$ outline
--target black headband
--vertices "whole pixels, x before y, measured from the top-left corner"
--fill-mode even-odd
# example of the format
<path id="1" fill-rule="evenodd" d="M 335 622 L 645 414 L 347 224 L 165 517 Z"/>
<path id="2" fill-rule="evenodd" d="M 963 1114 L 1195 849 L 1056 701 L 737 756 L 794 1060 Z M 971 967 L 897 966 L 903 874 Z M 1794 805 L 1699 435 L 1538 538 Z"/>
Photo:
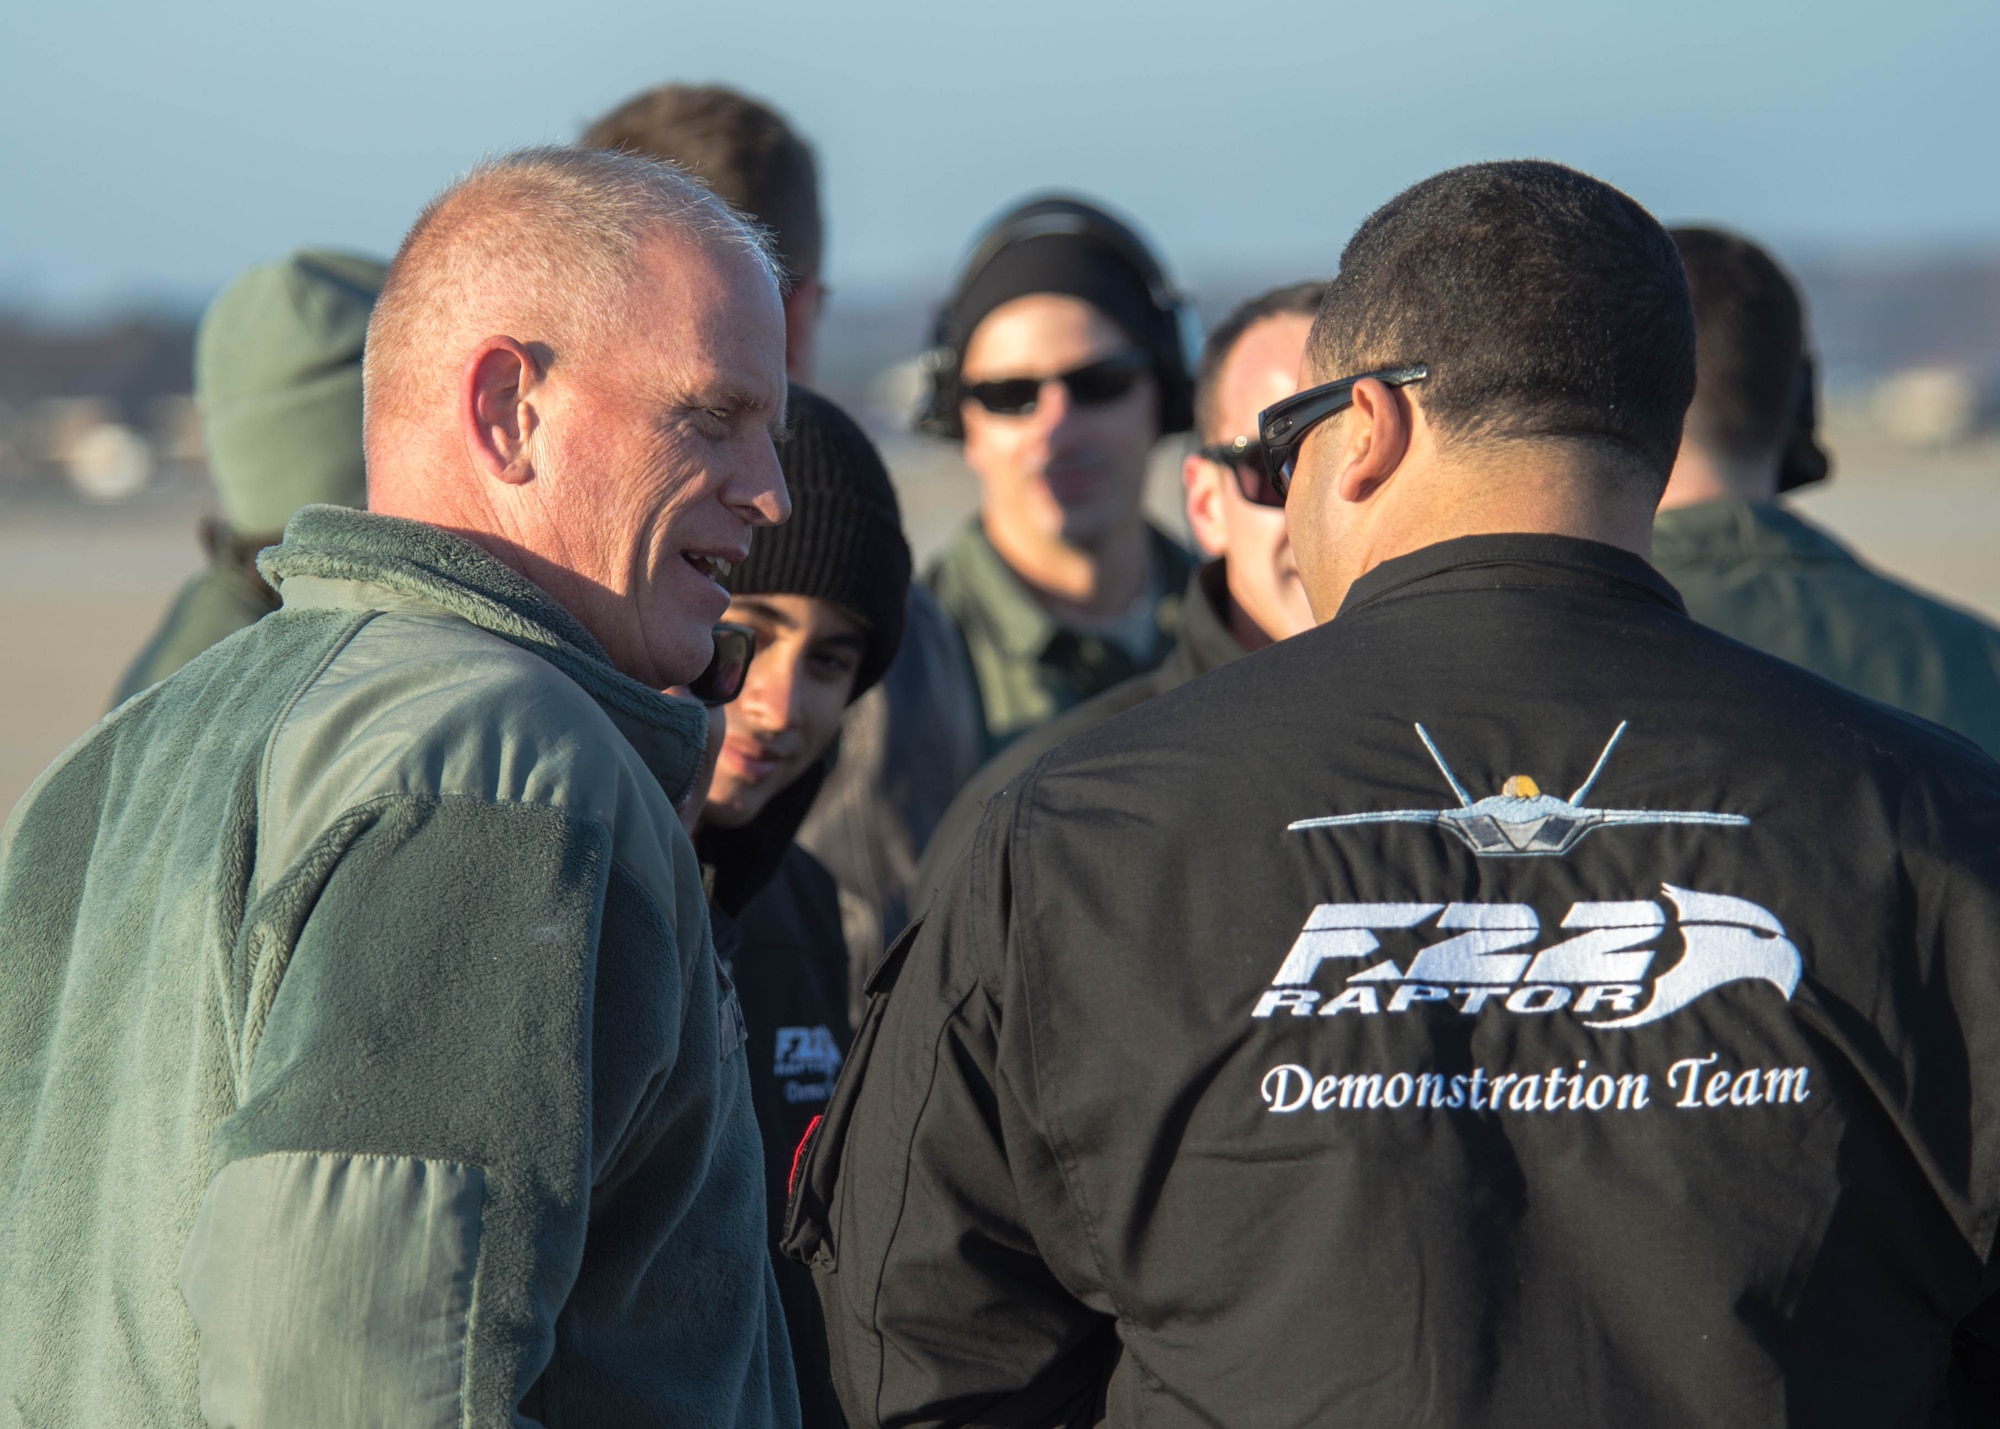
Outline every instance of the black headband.
<path id="1" fill-rule="evenodd" d="M 1144 279 L 1122 257 L 1087 235 L 1055 233 L 1026 239 L 1003 250 L 975 276 L 952 309 L 952 322 L 961 338 L 960 355 L 977 326 L 997 308 L 1017 298 L 1040 293 L 1066 295 L 1089 303 L 1118 325 L 1132 342 L 1151 351 L 1160 345 L 1160 316 Z"/>

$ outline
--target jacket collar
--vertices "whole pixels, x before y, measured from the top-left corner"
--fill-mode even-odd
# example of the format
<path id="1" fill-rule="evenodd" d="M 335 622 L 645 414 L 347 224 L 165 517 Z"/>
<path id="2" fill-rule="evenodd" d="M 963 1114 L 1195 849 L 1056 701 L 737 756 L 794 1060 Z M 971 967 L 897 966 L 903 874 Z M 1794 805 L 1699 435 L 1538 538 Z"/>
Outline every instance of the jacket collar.
<path id="1" fill-rule="evenodd" d="M 949 544 L 936 565 L 950 568 L 954 577 L 965 586 L 986 618 L 986 628 L 994 641 L 1006 655 L 1021 661 L 1040 660 L 1064 631 L 993 546 L 977 516 Z M 1155 620 L 1162 639 L 1170 635 L 1179 617 L 1178 587 L 1174 585 L 1187 560 L 1169 538 L 1148 522 L 1145 527 L 1150 555 L 1158 573 L 1168 581 L 1167 593 L 1158 603 Z"/>
<path id="2" fill-rule="evenodd" d="M 597 702 L 676 801 L 690 791 L 705 749 L 707 712 L 695 701 L 670 698 L 615 670 L 603 648 L 575 618 L 539 588 L 469 541 L 422 523 L 334 506 L 312 505 L 301 508 L 287 524 L 282 544 L 259 553 L 258 569 L 291 607 L 426 606 L 463 620 L 542 657 L 584 689 Z"/>
<path id="3" fill-rule="evenodd" d="M 1687 564 L 1703 560 L 1755 558 L 1855 563 L 1853 555 L 1832 537 L 1777 503 L 1754 503 L 1737 498 L 1720 498 L 1659 512 L 1654 527 L 1654 553 L 1662 565 Z"/>
<path id="4" fill-rule="evenodd" d="M 1685 607 L 1672 585 L 1645 561 L 1631 552 L 1593 541 L 1549 534 L 1493 534 L 1462 537 L 1441 542 L 1380 564 L 1351 585 L 1337 617 L 1386 599 L 1421 590 L 1572 587 L 1630 599 L 1653 601 L 1685 614 Z"/>
<path id="5" fill-rule="evenodd" d="M 694 843 L 701 863 L 711 874 L 710 903 L 732 917 L 738 916 L 748 904 L 775 877 L 837 759 L 837 743 L 787 787 L 775 793 L 755 818 L 738 829 L 707 825 L 700 829 Z"/>
<path id="6" fill-rule="evenodd" d="M 1225 613 L 1228 603 L 1226 560 L 1219 557 L 1199 565 L 1188 582 L 1181 609 L 1179 640 L 1168 661 L 1181 679 L 1198 678 L 1246 654 L 1229 627 Z"/>
<path id="7" fill-rule="evenodd" d="M 944 562 L 957 567 L 957 574 L 989 619 L 991 636 L 1004 652 L 1018 659 L 1032 659 L 1041 655 L 1060 628 L 994 548 L 977 517 L 964 528 L 945 553 Z"/>

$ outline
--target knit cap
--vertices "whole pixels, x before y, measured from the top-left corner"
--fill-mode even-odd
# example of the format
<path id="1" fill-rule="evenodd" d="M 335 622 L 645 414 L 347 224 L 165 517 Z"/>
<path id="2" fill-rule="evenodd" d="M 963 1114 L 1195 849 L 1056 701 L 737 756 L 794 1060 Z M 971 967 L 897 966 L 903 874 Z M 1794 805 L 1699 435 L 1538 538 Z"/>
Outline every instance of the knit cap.
<path id="1" fill-rule="evenodd" d="M 297 508 L 315 502 L 362 508 L 366 503 L 362 434 L 362 354 L 367 325 L 387 267 L 358 254 L 306 249 L 280 262 L 254 267 L 231 283 L 206 310 L 196 335 L 195 386 L 210 469 L 227 524 L 241 536 L 276 535 Z"/>
<path id="2" fill-rule="evenodd" d="M 748 559 L 734 570 L 725 584 L 733 594 L 790 594 L 825 599 L 857 617 L 868 626 L 869 638 L 852 693 L 855 698 L 879 681 L 900 644 L 911 572 L 911 556 L 903 533 L 897 496 L 878 450 L 853 419 L 828 399 L 794 384 L 787 400 L 791 436 L 776 448 L 792 501 L 792 515 L 785 524 L 755 530 Z"/>

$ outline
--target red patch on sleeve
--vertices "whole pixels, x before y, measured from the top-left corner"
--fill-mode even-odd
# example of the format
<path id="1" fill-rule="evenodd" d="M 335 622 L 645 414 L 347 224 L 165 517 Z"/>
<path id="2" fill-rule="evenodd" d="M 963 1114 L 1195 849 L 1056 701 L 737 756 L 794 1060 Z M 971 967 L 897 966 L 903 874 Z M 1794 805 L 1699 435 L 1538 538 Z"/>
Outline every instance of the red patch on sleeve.
<path id="1" fill-rule="evenodd" d="M 788 1197 L 795 1192 L 797 1178 L 813 1137 L 823 1119 L 823 1115 L 814 1115 L 794 1154 L 788 1179 L 787 1188 Z"/>

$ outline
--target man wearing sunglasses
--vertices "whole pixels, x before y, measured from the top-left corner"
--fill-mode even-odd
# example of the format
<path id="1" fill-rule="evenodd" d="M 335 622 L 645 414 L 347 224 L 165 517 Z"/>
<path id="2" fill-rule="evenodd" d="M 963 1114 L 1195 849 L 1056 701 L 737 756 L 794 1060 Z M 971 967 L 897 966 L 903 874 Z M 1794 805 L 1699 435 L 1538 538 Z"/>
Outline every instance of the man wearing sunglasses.
<path id="1" fill-rule="evenodd" d="M 1511 161 L 1444 172 L 1378 209 L 1348 243 L 1309 340 L 1303 387 L 1259 420 L 1317 628 L 1237 661 L 1068 741 L 990 803 L 971 851 L 879 973 L 846 1072 L 801 1166 L 787 1250 L 816 1264 L 842 1399 L 859 1423 L 1659 1426 L 1994 1424 L 2000 1332 L 2000 767 L 1958 736 L 1857 696 L 1694 623 L 1644 554 L 1695 382 L 1695 326 L 1681 262 L 1667 233 L 1628 196 L 1557 164 Z"/>
<path id="2" fill-rule="evenodd" d="M 1095 207 L 1072 199 L 1043 199 L 1005 214 L 984 236 L 939 318 L 939 343 L 928 356 L 934 388 L 919 427 L 963 442 L 965 460 L 980 484 L 980 514 L 941 554 L 925 578 L 964 636 L 982 704 L 988 754 L 1069 707 L 1160 663 L 1173 644 L 1180 594 L 1194 563 L 1184 550 L 1145 520 L 1141 507 L 1149 455 L 1162 434 L 1187 429 L 1189 381 L 1181 345 L 1185 321 L 1156 260 L 1132 230 Z"/>
<path id="3" fill-rule="evenodd" d="M 1256 431 L 1260 410 L 1295 390 L 1307 336 L 1327 286 L 1319 281 L 1281 287 L 1243 302 L 1208 337 L 1197 372 L 1194 403 L 1200 445 L 1183 461 L 1188 520 L 1198 544 L 1212 558 L 1199 567 L 1183 594 L 1179 638 L 1167 660 L 1023 735 L 988 762 L 958 794 L 932 838 L 913 882 L 919 911 L 971 841 L 986 802 L 1055 745 L 1141 703 L 1264 646 L 1311 628 L 1314 622 L 1290 547 L 1282 503 L 1271 480 Z"/>

